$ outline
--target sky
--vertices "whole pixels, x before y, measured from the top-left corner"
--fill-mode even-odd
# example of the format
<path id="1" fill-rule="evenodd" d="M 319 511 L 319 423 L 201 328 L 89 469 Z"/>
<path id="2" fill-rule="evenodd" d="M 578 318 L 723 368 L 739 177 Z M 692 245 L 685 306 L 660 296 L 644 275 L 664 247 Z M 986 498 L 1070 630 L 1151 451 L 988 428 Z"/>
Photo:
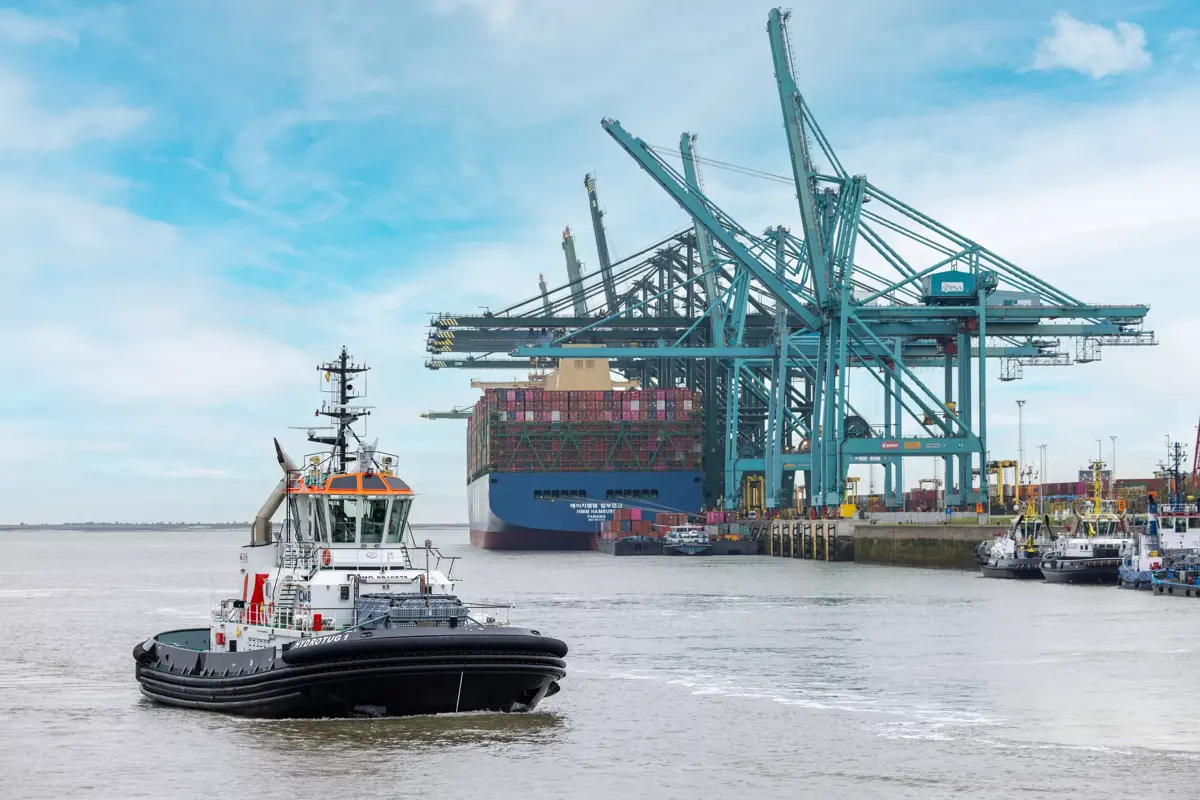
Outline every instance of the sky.
<path id="1" fill-rule="evenodd" d="M 779 173 L 789 170 L 765 28 L 768 9 L 740 2 L 483 0 L 71 4 L 55 0 L 0 9 L 0 360 L 9 385 L 0 395 L 0 522 L 245 520 L 278 479 L 271 437 L 296 456 L 308 452 L 302 434 L 320 400 L 317 365 L 345 346 L 371 365 L 369 435 L 401 456 L 401 469 L 420 495 L 415 521 L 465 520 L 464 422 L 426 422 L 418 413 L 475 402 L 469 372 L 425 370 L 424 333 L 432 314 L 500 307 L 536 292 L 538 273 L 562 281 L 561 229 L 571 224 L 584 262 L 595 263 L 583 176 L 595 172 L 614 256 L 630 253 L 688 224 L 677 207 L 599 127 L 608 116 L 653 144 L 673 144 L 684 130 L 696 132 L 701 155 Z M 1120 475 L 1147 475 L 1164 453 L 1164 436 L 1195 441 L 1200 375 L 1194 368 L 1200 207 L 1190 196 L 1200 173 L 1200 8 L 1190 2 L 1006 2 L 846 0 L 795 8 L 790 27 L 801 87 L 846 166 L 1079 298 L 1095 302 L 1148 302 L 1159 347 L 1106 350 L 1100 363 L 1026 371 L 1024 380 L 989 385 L 991 451 L 1016 450 L 1017 399 L 1024 399 L 1027 461 L 1046 443 L 1050 480 L 1066 480 L 1114 434 Z M 799 221 L 789 188 L 709 170 L 707 192 L 750 230 Z"/>

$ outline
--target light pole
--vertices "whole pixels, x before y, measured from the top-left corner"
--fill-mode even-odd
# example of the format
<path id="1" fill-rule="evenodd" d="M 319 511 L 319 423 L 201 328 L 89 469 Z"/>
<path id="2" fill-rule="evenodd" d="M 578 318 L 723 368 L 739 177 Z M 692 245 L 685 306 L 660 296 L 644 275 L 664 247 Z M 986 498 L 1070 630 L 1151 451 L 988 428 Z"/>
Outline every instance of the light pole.
<path id="1" fill-rule="evenodd" d="M 1116 499 L 1116 445 L 1117 435 L 1110 435 L 1110 439 L 1112 443 L 1112 457 L 1110 469 L 1110 490 L 1113 499 Z"/>
<path id="2" fill-rule="evenodd" d="M 1026 401 L 1020 399 L 1015 401 L 1018 406 L 1018 448 L 1017 471 L 1016 501 L 1019 507 L 1020 502 L 1021 474 L 1024 464 L 1023 408 Z"/>
<path id="3" fill-rule="evenodd" d="M 1040 480 L 1039 501 L 1039 515 L 1044 515 L 1044 498 L 1046 479 L 1047 457 L 1046 452 L 1047 444 L 1039 444 L 1040 457 L 1040 463 L 1039 476 Z"/>

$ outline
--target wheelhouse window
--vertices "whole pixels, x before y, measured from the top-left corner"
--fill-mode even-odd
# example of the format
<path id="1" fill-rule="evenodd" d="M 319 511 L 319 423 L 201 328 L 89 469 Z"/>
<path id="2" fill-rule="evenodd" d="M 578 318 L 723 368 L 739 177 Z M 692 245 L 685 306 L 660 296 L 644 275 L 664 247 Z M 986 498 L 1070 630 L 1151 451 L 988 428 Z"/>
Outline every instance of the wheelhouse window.
<path id="1" fill-rule="evenodd" d="M 364 491 L 385 491 L 387 487 L 380 476 L 373 474 L 371 475 L 364 475 L 362 478 L 362 487 Z"/>
<path id="2" fill-rule="evenodd" d="M 350 544 L 355 543 L 356 529 L 359 512 L 359 499 L 355 497 L 330 497 L 329 504 L 332 543 Z"/>
<path id="3" fill-rule="evenodd" d="M 303 519 L 300 514 L 296 497 L 293 495 L 289 495 L 288 500 L 288 509 L 286 526 L 296 533 L 297 540 L 301 540 L 304 538 L 302 534 L 303 528 Z"/>
<path id="4" fill-rule="evenodd" d="M 388 522 L 386 543 L 399 543 L 402 539 L 404 528 L 412 501 L 408 498 L 393 498 L 392 503 L 392 510 Z"/>
<path id="5" fill-rule="evenodd" d="M 1180 517 L 1174 520 L 1174 530 L 1178 533 L 1185 533 L 1188 528 L 1188 522 L 1186 518 Z"/>
<path id="6" fill-rule="evenodd" d="M 313 497 L 309 504 L 312 523 L 310 527 L 315 541 L 325 543 L 329 542 L 326 520 L 326 512 L 325 499 L 322 497 Z"/>
<path id="7" fill-rule="evenodd" d="M 359 542 L 365 544 L 378 544 L 382 542 L 388 502 L 386 498 L 363 498 L 362 503 L 363 509 L 360 536 Z"/>

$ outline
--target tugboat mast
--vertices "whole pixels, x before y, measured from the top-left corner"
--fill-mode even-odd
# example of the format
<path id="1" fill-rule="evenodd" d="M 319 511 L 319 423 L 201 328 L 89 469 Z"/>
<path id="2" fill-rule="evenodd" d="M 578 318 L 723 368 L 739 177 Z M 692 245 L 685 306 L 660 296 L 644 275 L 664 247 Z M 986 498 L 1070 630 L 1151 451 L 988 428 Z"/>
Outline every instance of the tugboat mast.
<path id="1" fill-rule="evenodd" d="M 1168 464 L 1167 473 L 1169 478 L 1168 497 L 1171 504 L 1183 504 L 1181 465 L 1184 459 L 1183 448 L 1179 441 L 1174 442 L 1168 441 L 1167 447 L 1168 457 Z"/>
<path id="2" fill-rule="evenodd" d="M 351 426 L 359 419 L 370 414 L 368 407 L 350 405 L 350 401 L 365 396 L 365 389 L 356 390 L 349 377 L 370 370 L 367 366 L 353 363 L 344 345 L 337 360 L 320 364 L 317 368 L 332 385 L 326 392 L 333 395 L 333 401 L 324 401 L 315 415 L 329 417 L 334 423 L 335 433 L 331 436 L 318 436 L 310 432 L 308 438 L 310 442 L 328 445 L 332 448 L 334 462 L 332 466 L 334 472 L 341 473 L 347 471 L 348 465 L 356 460 L 356 456 L 350 454 L 347 433 L 360 440 Z"/>

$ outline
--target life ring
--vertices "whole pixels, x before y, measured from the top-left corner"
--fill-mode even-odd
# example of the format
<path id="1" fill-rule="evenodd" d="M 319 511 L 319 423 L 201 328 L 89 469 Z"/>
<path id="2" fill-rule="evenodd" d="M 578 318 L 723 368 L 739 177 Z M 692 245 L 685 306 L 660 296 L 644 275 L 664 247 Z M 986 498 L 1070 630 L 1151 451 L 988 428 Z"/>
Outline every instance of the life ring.
<path id="1" fill-rule="evenodd" d="M 325 566 L 329 566 L 331 562 L 331 551 L 327 549 L 323 549 L 321 557 L 322 565 Z"/>

